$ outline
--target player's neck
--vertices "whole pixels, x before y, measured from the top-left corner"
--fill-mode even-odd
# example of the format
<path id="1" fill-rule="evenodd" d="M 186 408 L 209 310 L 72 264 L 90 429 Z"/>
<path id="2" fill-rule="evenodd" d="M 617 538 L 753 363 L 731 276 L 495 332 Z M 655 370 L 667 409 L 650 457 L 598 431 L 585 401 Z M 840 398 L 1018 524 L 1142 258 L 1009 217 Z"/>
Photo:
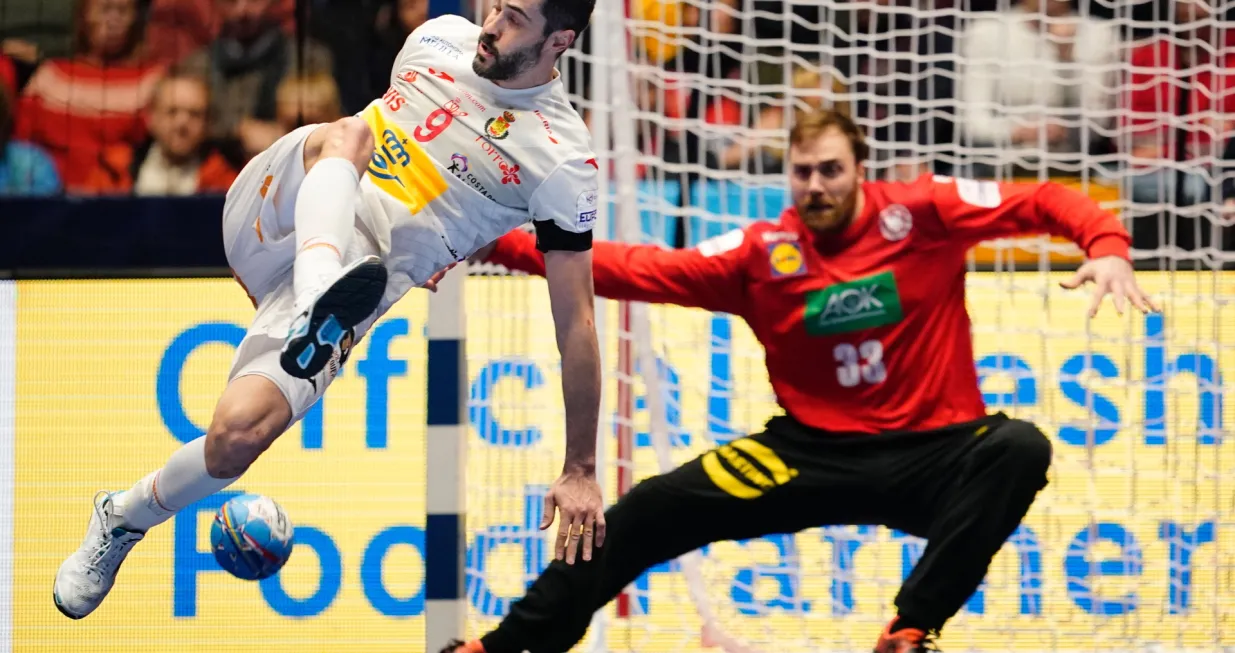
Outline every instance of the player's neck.
<path id="1" fill-rule="evenodd" d="M 499 81 L 495 81 L 494 84 L 502 88 L 509 90 L 523 90 L 543 86 L 555 80 L 560 74 L 554 65 L 550 65 L 547 70 L 543 70 L 538 67 L 528 71 L 524 74 L 508 80 Z"/>

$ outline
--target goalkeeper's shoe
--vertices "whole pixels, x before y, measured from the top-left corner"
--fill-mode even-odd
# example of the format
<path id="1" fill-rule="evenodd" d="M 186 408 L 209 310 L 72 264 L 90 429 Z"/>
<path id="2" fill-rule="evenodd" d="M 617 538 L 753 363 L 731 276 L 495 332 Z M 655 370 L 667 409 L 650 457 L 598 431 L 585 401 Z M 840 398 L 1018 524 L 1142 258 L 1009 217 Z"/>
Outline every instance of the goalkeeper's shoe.
<path id="1" fill-rule="evenodd" d="M 892 631 L 897 619 L 893 619 L 882 632 L 874 649 L 874 653 L 919 653 L 938 652 L 939 650 L 933 641 L 935 634 L 912 628 L 903 628 Z"/>
<path id="2" fill-rule="evenodd" d="M 284 371 L 295 378 L 310 379 L 320 373 L 338 350 L 342 354 L 350 346 L 355 327 L 373 314 L 378 308 L 386 289 L 387 269 L 376 256 L 366 256 L 343 268 L 339 276 L 319 294 L 303 302 L 298 297 L 296 309 L 297 316 L 292 323 L 280 357 L 280 364 Z"/>
<path id="3" fill-rule="evenodd" d="M 439 653 L 485 653 L 484 647 L 479 640 L 473 640 L 466 643 L 460 640 L 451 640 Z"/>
<path id="4" fill-rule="evenodd" d="M 96 494 L 86 536 L 80 547 L 62 563 L 56 575 L 53 587 L 53 598 L 57 609 L 63 614 L 73 619 L 82 619 L 98 607 L 113 587 L 118 570 L 133 546 L 144 537 L 143 533 L 124 529 L 116 525 L 114 493 L 104 491 Z"/>

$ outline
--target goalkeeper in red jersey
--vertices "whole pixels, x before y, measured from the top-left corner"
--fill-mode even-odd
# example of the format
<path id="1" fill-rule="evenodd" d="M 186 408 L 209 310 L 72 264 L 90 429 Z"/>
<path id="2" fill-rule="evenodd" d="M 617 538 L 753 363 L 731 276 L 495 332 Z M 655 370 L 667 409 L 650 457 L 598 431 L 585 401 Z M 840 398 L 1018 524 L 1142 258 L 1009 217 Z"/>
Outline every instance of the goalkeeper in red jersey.
<path id="1" fill-rule="evenodd" d="M 966 252 L 978 241 L 1039 232 L 1068 237 L 1087 253 L 1088 260 L 1064 287 L 1095 283 L 1091 317 L 1108 293 L 1121 313 L 1128 303 L 1143 311 L 1158 310 L 1136 283 L 1129 260 L 1129 236 L 1117 219 L 1083 195 L 1053 183 L 1017 184 L 925 176 L 910 184 L 863 182 L 867 147 L 857 126 L 843 115 L 825 111 L 802 117 L 791 132 L 788 166 L 792 205 L 777 223 L 760 222 L 681 251 L 608 242 L 596 243 L 593 264 L 597 296 L 696 307 L 743 317 L 764 347 L 771 384 L 785 415 L 772 418 L 763 432 L 731 442 L 668 473 L 641 482 L 606 512 L 607 538 L 592 561 L 580 564 L 551 563 L 495 630 L 475 642 L 453 644 L 446 651 L 475 653 L 565 652 L 582 638 L 593 614 L 648 568 L 713 542 L 751 538 L 826 525 L 879 524 L 927 539 L 927 548 L 896 596 L 897 615 L 878 637 L 875 653 L 914 653 L 927 650 L 936 634 L 980 585 L 991 561 L 1046 484 L 1052 444 L 1035 425 L 1000 414 L 988 415 L 980 391 L 965 300 Z M 516 231 L 498 240 L 486 260 L 518 270 L 544 275 L 544 263 L 531 234 Z"/>

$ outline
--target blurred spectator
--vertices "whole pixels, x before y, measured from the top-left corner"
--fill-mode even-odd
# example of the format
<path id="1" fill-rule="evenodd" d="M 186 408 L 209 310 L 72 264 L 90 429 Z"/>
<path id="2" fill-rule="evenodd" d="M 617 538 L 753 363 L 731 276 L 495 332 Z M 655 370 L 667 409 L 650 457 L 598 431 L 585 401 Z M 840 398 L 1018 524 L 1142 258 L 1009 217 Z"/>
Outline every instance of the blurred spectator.
<path id="1" fill-rule="evenodd" d="M 353 115 L 386 92 L 390 85 L 392 64 L 411 32 L 428 19 L 428 0 L 319 0 L 313 5 L 310 17 L 311 36 L 329 47 L 336 71 L 348 71 L 336 77 L 345 113 Z"/>
<path id="2" fill-rule="evenodd" d="M 165 77 L 159 85 L 147 113 L 152 139 L 136 148 L 124 145 L 114 146 L 106 150 L 99 165 L 93 170 L 88 181 L 90 192 L 101 194 L 134 194 L 140 196 L 183 196 L 201 193 L 225 193 L 235 179 L 242 157 L 224 155 L 223 148 L 207 139 L 210 98 L 208 85 L 204 79 L 183 75 Z"/>
<path id="3" fill-rule="evenodd" d="M 42 62 L 42 53 L 37 45 L 28 41 L 17 39 L 5 39 L 0 45 L 0 62 L 8 61 L 0 64 L 0 69 L 7 68 L 12 75 L 11 81 L 16 94 L 21 91 Z"/>
<path id="4" fill-rule="evenodd" d="M 937 173 L 951 174 L 951 166 L 956 160 L 953 142 L 954 109 L 955 45 L 953 35 L 957 30 L 955 12 L 943 11 L 952 5 L 946 0 L 852 0 L 834 12 L 836 29 L 840 36 L 831 40 L 834 65 L 845 79 L 853 80 L 848 89 L 854 98 L 854 115 L 867 127 L 871 146 L 871 158 L 866 167 L 876 171 L 888 166 L 903 165 L 906 161 L 929 160 Z M 921 11 L 922 7 L 940 11 Z"/>
<path id="5" fill-rule="evenodd" d="M 34 145 L 13 139 L 13 119 L 11 95 L 6 89 L 0 87 L 0 196 L 44 196 L 58 194 L 61 190 L 61 183 L 53 161 L 44 151 Z"/>
<path id="6" fill-rule="evenodd" d="M 844 86 L 833 74 L 825 74 L 815 65 L 796 65 L 793 70 L 789 93 L 777 93 L 771 102 L 762 105 L 754 114 L 751 131 L 737 130 L 738 135 L 725 138 L 717 157 L 722 168 L 743 168 L 753 173 L 772 174 L 781 172 L 787 143 L 786 134 L 790 125 L 786 118 L 788 106 L 798 111 L 822 108 L 827 100 L 844 94 Z M 709 123 L 741 126 L 741 106 L 732 98 L 726 98 L 710 107 L 707 118 Z M 849 105 L 843 102 L 834 106 L 845 115 L 850 115 Z"/>
<path id="7" fill-rule="evenodd" d="M 755 44 L 742 36 L 743 25 L 738 15 L 743 0 L 720 0 L 708 3 L 686 0 L 639 0 L 631 3 L 632 16 L 638 21 L 639 29 L 636 34 L 642 47 L 641 59 L 655 65 L 663 62 L 666 69 L 679 73 L 701 74 L 713 78 L 727 78 L 738 72 L 744 54 L 747 58 L 754 54 Z"/>
<path id="8" fill-rule="evenodd" d="M 1007 12 L 987 14 L 973 21 L 963 37 L 960 106 L 964 136 L 970 145 L 988 149 L 987 155 L 998 157 L 1015 156 L 1017 165 L 1028 167 L 1040 159 L 1043 149 L 1057 153 L 1080 153 L 1082 146 L 1081 129 L 1111 127 L 1120 43 L 1116 30 L 1108 23 L 1077 16 L 1068 0 L 1022 0 L 1019 6 Z M 1077 164 L 1079 156 L 1061 157 Z"/>
<path id="9" fill-rule="evenodd" d="M 214 11 L 214 0 L 153 0 L 150 6 L 146 40 L 151 56 L 168 65 L 173 65 L 188 55 L 209 44 L 215 37 L 217 30 L 217 21 Z"/>
<path id="10" fill-rule="evenodd" d="M 72 59 L 50 59 L 40 66 L 25 89 L 18 108 L 17 135 L 48 150 L 55 160 L 66 189 L 71 192 L 81 186 L 105 147 L 115 144 L 136 144 L 144 140 L 147 131 L 139 112 L 148 102 L 163 70 L 143 57 L 141 45 L 142 26 L 136 0 L 80 0 L 74 45 L 75 55 Z"/>
<path id="11" fill-rule="evenodd" d="M 151 57 L 168 64 L 174 64 L 190 54 L 210 44 L 218 34 L 219 21 L 215 8 L 215 0 L 151 0 L 146 38 Z M 292 34 L 295 28 L 295 0 L 277 0 L 275 10 L 277 21 L 282 24 L 285 32 Z"/>
<path id="12" fill-rule="evenodd" d="M 2 0 L 0 4 L 0 37 L 4 40 L 2 50 L 16 59 L 24 58 L 9 50 L 16 44 L 33 52 L 43 52 L 54 57 L 71 56 L 77 0 Z"/>
<path id="13" fill-rule="evenodd" d="M 339 91 L 335 81 L 331 76 L 324 74 L 289 77 L 281 84 L 277 93 L 277 121 L 281 132 L 287 133 L 303 125 L 333 122 L 343 117 Z"/>
<path id="14" fill-rule="evenodd" d="M 6 92 L 11 96 L 15 96 L 18 90 L 17 85 L 16 69 L 12 60 L 3 54 L 0 54 L 0 92 Z"/>
<path id="15" fill-rule="evenodd" d="M 280 135 L 276 119 L 278 85 L 289 75 L 312 73 L 331 74 L 331 56 L 324 47 L 312 41 L 305 41 L 302 62 L 300 45 L 282 30 L 277 0 L 214 0 L 220 21 L 219 36 L 212 44 L 188 57 L 180 66 L 181 71 L 210 79 L 212 95 L 212 115 L 211 136 L 218 138 L 238 137 L 246 151 L 259 152 Z"/>
<path id="16" fill-rule="evenodd" d="M 1211 184 L 1203 174 L 1209 162 L 1222 158 L 1226 143 L 1235 132 L 1235 29 L 1221 29 L 1222 25 L 1212 20 L 1212 11 L 1207 2 L 1199 0 L 1176 0 L 1175 34 L 1163 36 L 1134 49 L 1131 54 L 1131 68 L 1125 115 L 1128 138 L 1125 143 L 1132 158 L 1129 182 L 1132 199 L 1139 203 L 1172 203 L 1192 205 L 1209 199 Z"/>

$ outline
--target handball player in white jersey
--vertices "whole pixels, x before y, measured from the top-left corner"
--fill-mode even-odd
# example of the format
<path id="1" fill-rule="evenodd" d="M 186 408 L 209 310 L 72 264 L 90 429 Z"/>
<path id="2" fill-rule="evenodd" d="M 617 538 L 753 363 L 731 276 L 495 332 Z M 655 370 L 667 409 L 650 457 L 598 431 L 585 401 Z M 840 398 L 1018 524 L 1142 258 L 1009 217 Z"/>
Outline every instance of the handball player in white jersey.
<path id="1" fill-rule="evenodd" d="M 565 468 L 546 499 L 546 528 L 560 512 L 557 554 L 572 563 L 580 537 L 585 560 L 604 539 L 604 522 L 594 463 L 601 372 L 593 312 L 591 229 L 596 217 L 598 173 L 586 126 L 570 105 L 554 63 L 588 25 L 595 0 L 501 0 L 479 26 L 454 15 L 428 21 L 411 34 L 393 66 L 390 90 L 358 115 L 331 124 L 306 126 L 285 136 L 247 166 L 228 193 L 223 218 L 224 243 L 234 274 L 256 305 L 256 317 L 239 349 L 206 435 L 174 452 L 166 464 L 121 493 L 100 492 L 95 498 L 84 543 L 59 568 L 53 591 L 56 608 L 71 618 L 84 618 L 98 607 L 113 586 L 119 566 L 144 533 L 193 503 L 229 486 L 326 391 L 353 346 L 378 317 L 412 288 L 432 285 L 444 270 L 530 218 L 546 260 L 553 313 L 562 361 L 567 439 Z"/>

